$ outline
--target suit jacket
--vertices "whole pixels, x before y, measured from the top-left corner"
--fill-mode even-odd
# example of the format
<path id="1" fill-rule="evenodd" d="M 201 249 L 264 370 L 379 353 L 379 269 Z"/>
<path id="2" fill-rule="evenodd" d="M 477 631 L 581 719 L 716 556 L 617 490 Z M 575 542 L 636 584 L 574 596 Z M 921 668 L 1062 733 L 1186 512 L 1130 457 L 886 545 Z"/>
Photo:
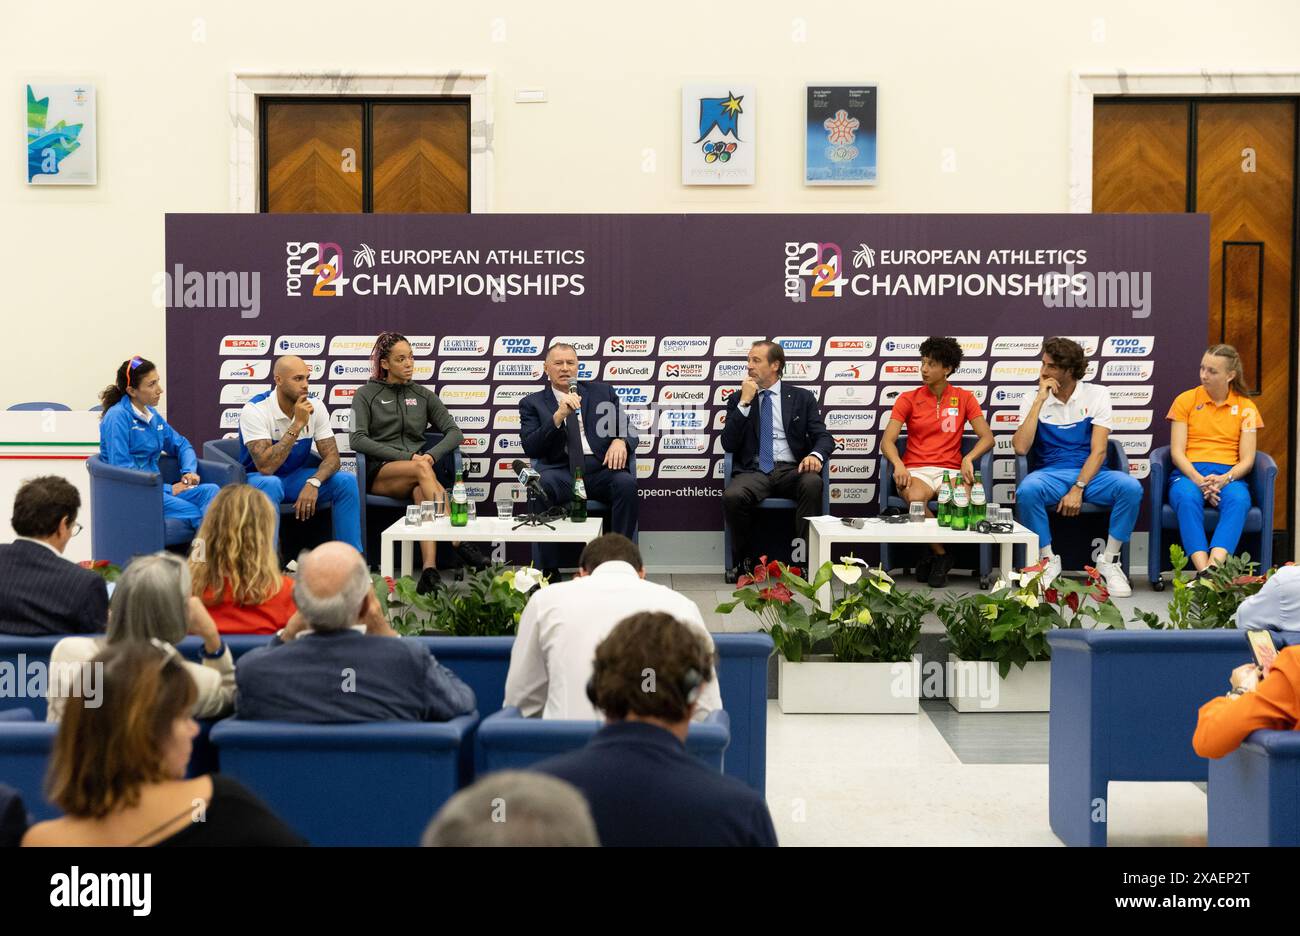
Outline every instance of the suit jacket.
<path id="1" fill-rule="evenodd" d="M 634 464 L 638 439 L 631 425 L 624 426 L 620 401 L 610 385 L 600 382 L 577 383 L 577 391 L 582 400 L 582 422 L 593 456 L 602 461 L 613 439 L 622 438 L 628 446 L 628 468 Z M 544 389 L 525 398 L 520 403 L 521 442 L 527 456 L 538 460 L 543 467 L 568 467 L 565 429 L 554 425 L 553 418 L 559 406 L 549 382 Z M 625 428 L 625 434 L 619 435 L 619 428 Z"/>
<path id="2" fill-rule="evenodd" d="M 62 557 L 41 543 L 20 539 L 10 544 L 0 545 L 0 633 L 19 636 L 37 636 L 82 633 L 102 633 L 106 630 L 108 601 L 106 585 L 102 577 Z"/>
<path id="3" fill-rule="evenodd" d="M 313 723 L 334 723 L 380 721 L 443 721 L 475 711 L 475 693 L 447 668 L 442 666 L 420 641 L 366 635 L 350 629 L 338 633 L 305 633 L 285 644 L 277 640 L 241 656 L 237 669 L 236 711 L 239 718 Z"/>
<path id="4" fill-rule="evenodd" d="M 623 721 L 603 727 L 584 748 L 545 760 L 530 768 L 563 779 L 578 788 L 588 801 L 602 847 L 776 846 L 777 842 L 769 811 L 762 797 L 742 782 L 713 770 L 686 751 L 684 745 L 666 729 L 646 723 Z"/>
<path id="5" fill-rule="evenodd" d="M 781 413 L 788 444 L 798 462 L 811 453 L 819 455 L 824 464 L 832 454 L 835 444 L 834 439 L 824 425 L 816 398 L 807 389 L 783 380 L 781 384 Z M 739 411 L 740 393 L 736 392 L 728 399 L 727 416 L 721 437 L 723 449 L 734 455 L 733 472 L 758 471 L 758 452 L 759 396 L 752 401 L 748 418 Z"/>

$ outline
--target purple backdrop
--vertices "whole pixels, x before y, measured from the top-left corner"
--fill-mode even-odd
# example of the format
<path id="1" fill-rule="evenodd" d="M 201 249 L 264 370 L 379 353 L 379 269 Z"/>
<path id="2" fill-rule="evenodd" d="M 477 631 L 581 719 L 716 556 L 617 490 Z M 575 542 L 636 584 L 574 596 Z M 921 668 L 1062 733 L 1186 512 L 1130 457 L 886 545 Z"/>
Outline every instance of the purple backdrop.
<path id="1" fill-rule="evenodd" d="M 644 430 L 640 459 L 643 530 L 720 529 L 722 456 L 718 436 L 727 393 L 739 383 L 749 342 L 758 337 L 788 339 L 788 378 L 815 390 L 838 445 L 832 465 L 833 508 L 862 515 L 876 499 L 877 439 L 896 393 L 919 384 L 917 344 L 930 333 L 960 336 L 967 356 L 954 382 L 976 390 L 1007 457 L 1019 397 L 1034 386 L 1038 341 L 1053 333 L 1074 336 L 1086 344 L 1093 376 L 1116 394 L 1116 435 L 1131 455 L 1135 476 L 1146 477 L 1150 449 L 1168 442 L 1164 413 L 1175 393 L 1195 384 L 1205 333 L 1185 323 L 1201 321 L 1207 301 L 1208 219 L 1202 215 L 321 215 L 170 215 L 166 219 L 168 410 L 172 423 L 196 444 L 235 431 L 241 401 L 270 385 L 271 360 L 290 351 L 310 360 L 346 452 L 348 397 L 361 382 L 370 341 L 379 330 L 398 329 L 417 342 L 418 381 L 434 386 L 465 429 L 473 495 L 490 500 L 517 448 L 517 396 L 543 385 L 539 366 L 546 346 L 558 337 L 579 338 L 592 378 L 617 385 L 629 410 L 661 431 Z M 991 499 L 1010 503 L 1011 458 L 996 458 Z"/>

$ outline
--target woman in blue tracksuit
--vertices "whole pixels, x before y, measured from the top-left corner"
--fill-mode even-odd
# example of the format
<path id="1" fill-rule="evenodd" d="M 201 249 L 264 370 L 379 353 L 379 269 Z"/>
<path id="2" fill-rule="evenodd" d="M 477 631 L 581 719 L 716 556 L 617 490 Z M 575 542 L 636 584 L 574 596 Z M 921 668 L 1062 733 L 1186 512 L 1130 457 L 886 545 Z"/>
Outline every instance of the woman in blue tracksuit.
<path id="1" fill-rule="evenodd" d="M 107 464 L 141 471 L 158 472 L 159 455 L 165 452 L 178 458 L 182 475 L 176 484 L 163 486 L 164 519 L 184 521 L 196 534 L 209 504 L 219 491 L 219 485 L 201 483 L 197 472 L 197 457 L 190 443 L 173 429 L 154 408 L 162 396 L 161 380 L 155 364 L 137 355 L 118 367 L 115 381 L 99 395 L 103 405 L 100 429 L 100 457 Z"/>

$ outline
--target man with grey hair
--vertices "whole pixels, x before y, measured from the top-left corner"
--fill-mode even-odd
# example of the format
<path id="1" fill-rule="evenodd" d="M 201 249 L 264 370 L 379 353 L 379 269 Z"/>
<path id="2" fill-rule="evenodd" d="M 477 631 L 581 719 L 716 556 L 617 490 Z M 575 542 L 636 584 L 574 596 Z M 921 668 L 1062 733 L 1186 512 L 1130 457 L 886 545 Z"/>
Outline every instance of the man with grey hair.
<path id="1" fill-rule="evenodd" d="M 448 669 L 439 664 L 420 642 L 401 640 L 389 624 L 375 596 L 363 556 L 349 544 L 333 541 L 301 555 L 294 593 L 298 611 L 269 644 L 240 658 L 237 674 L 236 714 L 244 719 L 324 723 L 379 721 L 443 721 L 475 711 L 475 693 Z"/>
<path id="2" fill-rule="evenodd" d="M 502 846 L 599 846 L 596 827 L 587 802 L 579 791 L 566 781 L 535 772 L 503 771 L 483 777 L 448 800 L 426 829 L 421 844 L 426 847 Z"/>

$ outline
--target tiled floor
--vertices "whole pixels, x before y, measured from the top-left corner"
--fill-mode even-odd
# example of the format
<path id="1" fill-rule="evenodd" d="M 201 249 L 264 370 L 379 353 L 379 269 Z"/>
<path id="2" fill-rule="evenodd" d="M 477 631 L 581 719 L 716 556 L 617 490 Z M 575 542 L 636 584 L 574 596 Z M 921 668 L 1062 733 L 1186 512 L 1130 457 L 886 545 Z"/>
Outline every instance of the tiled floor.
<path id="1" fill-rule="evenodd" d="M 767 797 L 779 838 L 784 845 L 1059 845 L 1048 824 L 1047 753 L 1047 714 L 956 713 L 944 701 L 924 702 L 918 715 L 783 715 L 775 701 L 769 703 Z M 1109 793 L 1108 832 L 1110 845 L 1204 845 L 1206 837 L 1206 796 L 1192 783 L 1111 783 Z M 741 609 L 728 616 L 713 612 L 718 602 L 730 599 L 732 590 L 719 575 L 653 576 L 696 601 L 709 628 L 717 633 L 756 630 L 756 620 Z M 1131 598 L 1115 600 L 1128 618 L 1133 609 L 1164 611 L 1171 593 L 1156 593 L 1140 580 Z M 926 633 L 942 633 L 940 622 L 933 618 L 924 625 Z M 943 592 L 972 590 L 963 579 Z"/>

